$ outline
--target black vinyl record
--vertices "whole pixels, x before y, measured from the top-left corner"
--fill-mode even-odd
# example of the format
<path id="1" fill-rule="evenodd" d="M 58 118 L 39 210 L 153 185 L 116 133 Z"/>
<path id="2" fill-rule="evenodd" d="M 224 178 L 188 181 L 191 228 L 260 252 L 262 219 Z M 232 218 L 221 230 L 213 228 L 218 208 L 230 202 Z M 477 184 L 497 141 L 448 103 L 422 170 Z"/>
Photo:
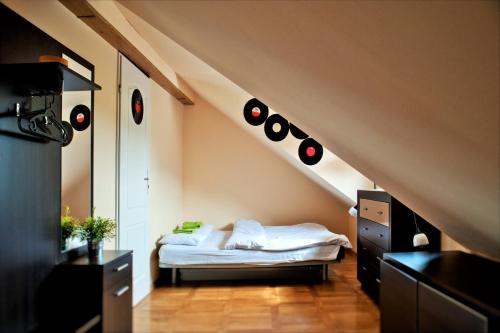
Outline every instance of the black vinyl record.
<path id="1" fill-rule="evenodd" d="M 143 100 L 141 92 L 137 89 L 133 91 L 131 103 L 132 114 L 134 121 L 137 125 L 141 124 L 143 117 L 144 113 L 144 109 Z"/>
<path id="2" fill-rule="evenodd" d="M 70 114 L 70 122 L 73 128 L 78 131 L 83 131 L 87 129 L 90 125 L 91 121 L 91 112 L 90 110 L 87 106 L 80 104 L 73 108 Z"/>
<path id="3" fill-rule="evenodd" d="M 318 143 L 318 142 L 311 138 L 307 138 L 303 140 L 299 146 L 298 152 L 300 160 L 307 165 L 313 165 L 317 163 L 321 160 L 323 154 L 323 150 L 322 145 Z"/>
<path id="4" fill-rule="evenodd" d="M 74 133 L 73 130 L 73 129 L 70 123 L 66 121 L 62 121 L 63 129 L 64 127 L 65 134 L 63 137 L 63 147 L 64 147 L 70 144 L 73 138 Z"/>
<path id="5" fill-rule="evenodd" d="M 244 107 L 244 116 L 246 121 L 250 124 L 254 126 L 258 126 L 264 123 L 268 116 L 269 111 L 268 107 L 257 99 L 253 98 L 246 103 Z"/>
<path id="6" fill-rule="evenodd" d="M 288 134 L 289 130 L 289 122 L 285 118 L 278 114 L 274 114 L 269 116 L 265 123 L 264 128 L 265 133 L 268 138 L 273 141 L 280 141 L 286 138 Z"/>
<path id="7" fill-rule="evenodd" d="M 294 124 L 290 123 L 290 133 L 296 138 L 300 140 L 302 140 L 308 138 L 309 135 L 304 132 L 296 126 Z"/>

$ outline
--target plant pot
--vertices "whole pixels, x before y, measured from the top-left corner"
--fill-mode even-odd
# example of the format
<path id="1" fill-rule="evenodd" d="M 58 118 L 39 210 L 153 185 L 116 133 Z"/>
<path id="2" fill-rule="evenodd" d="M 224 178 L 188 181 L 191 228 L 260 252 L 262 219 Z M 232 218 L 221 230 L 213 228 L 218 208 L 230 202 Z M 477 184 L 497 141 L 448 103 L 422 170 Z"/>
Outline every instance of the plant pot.
<path id="1" fill-rule="evenodd" d="M 88 241 L 88 254 L 89 258 L 98 258 L 102 257 L 103 251 L 103 240 L 98 241 L 94 240 L 95 241 Z"/>

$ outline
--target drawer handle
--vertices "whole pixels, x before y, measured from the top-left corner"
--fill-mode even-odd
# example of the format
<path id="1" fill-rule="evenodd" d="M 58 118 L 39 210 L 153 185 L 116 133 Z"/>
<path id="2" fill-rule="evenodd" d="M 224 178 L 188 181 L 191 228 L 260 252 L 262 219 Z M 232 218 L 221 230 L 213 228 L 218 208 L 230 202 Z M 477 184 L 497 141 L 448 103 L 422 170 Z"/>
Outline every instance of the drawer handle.
<path id="1" fill-rule="evenodd" d="M 362 228 L 366 231 L 368 230 L 368 227 L 366 227 Z"/>
<path id="2" fill-rule="evenodd" d="M 378 234 L 379 239 L 380 238 L 383 238 L 383 234 Z"/>
<path id="3" fill-rule="evenodd" d="M 365 247 L 363 247 L 362 250 L 365 251 L 368 249 Z"/>
<path id="4" fill-rule="evenodd" d="M 368 211 L 368 208 L 366 207 L 365 206 L 364 211 Z"/>
<path id="5" fill-rule="evenodd" d="M 129 265 L 130 264 L 126 263 L 122 265 L 113 269 L 114 272 L 118 272 L 121 271 L 129 266 Z"/>
<path id="6" fill-rule="evenodd" d="M 119 297 L 121 296 L 129 290 L 129 286 L 128 285 L 121 288 L 113 294 L 115 295 L 113 296 Z"/>
<path id="7" fill-rule="evenodd" d="M 380 282 L 381 282 L 379 278 L 377 278 L 375 279 L 378 284 L 380 284 Z"/>
<path id="8" fill-rule="evenodd" d="M 363 271 L 367 271 L 367 268 L 363 266 L 361 266 L 361 267 Z"/>
<path id="9" fill-rule="evenodd" d="M 378 216 L 379 215 L 382 215 L 383 213 L 383 211 L 377 211 Z"/>

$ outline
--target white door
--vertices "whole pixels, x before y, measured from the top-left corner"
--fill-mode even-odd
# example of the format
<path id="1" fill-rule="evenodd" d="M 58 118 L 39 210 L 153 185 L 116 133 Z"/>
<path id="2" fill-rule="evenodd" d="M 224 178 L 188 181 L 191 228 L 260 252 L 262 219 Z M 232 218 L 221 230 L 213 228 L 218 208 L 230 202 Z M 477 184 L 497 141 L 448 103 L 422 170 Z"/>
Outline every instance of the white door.
<path id="1" fill-rule="evenodd" d="M 149 139 L 150 83 L 149 78 L 125 57 L 120 54 L 120 101 L 119 124 L 119 162 L 118 171 L 119 175 L 118 188 L 118 249 L 133 250 L 133 303 L 136 304 L 149 293 L 151 283 L 149 257 L 149 176 Z"/>

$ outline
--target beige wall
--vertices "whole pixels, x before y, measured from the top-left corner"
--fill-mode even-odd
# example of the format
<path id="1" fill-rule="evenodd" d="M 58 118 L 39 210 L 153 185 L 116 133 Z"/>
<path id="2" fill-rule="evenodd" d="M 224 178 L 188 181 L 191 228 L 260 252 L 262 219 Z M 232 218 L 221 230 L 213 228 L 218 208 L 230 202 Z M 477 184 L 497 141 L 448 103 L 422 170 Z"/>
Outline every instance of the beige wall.
<path id="1" fill-rule="evenodd" d="M 446 251 L 450 251 L 457 250 L 461 251 L 470 252 L 470 250 L 461 244 L 456 241 L 446 234 L 442 232 L 441 237 L 441 250 Z"/>
<path id="2" fill-rule="evenodd" d="M 195 106 L 187 108 L 184 114 L 183 147 L 184 219 L 202 220 L 215 225 L 220 228 L 225 228 L 239 218 L 254 218 L 268 225 L 280 225 L 304 222 L 316 222 L 324 224 L 336 233 L 348 234 L 347 206 L 281 158 L 197 95 Z"/>
<path id="3" fill-rule="evenodd" d="M 182 220 L 182 172 L 183 163 L 182 158 L 182 128 L 184 108 L 180 103 L 154 82 L 151 82 L 151 117 L 150 122 L 151 126 L 150 157 L 150 207 L 151 225 L 150 229 L 151 251 L 151 262 L 152 282 L 156 278 L 158 270 L 158 254 L 156 248 L 156 243 L 162 235 L 166 233 Z"/>

